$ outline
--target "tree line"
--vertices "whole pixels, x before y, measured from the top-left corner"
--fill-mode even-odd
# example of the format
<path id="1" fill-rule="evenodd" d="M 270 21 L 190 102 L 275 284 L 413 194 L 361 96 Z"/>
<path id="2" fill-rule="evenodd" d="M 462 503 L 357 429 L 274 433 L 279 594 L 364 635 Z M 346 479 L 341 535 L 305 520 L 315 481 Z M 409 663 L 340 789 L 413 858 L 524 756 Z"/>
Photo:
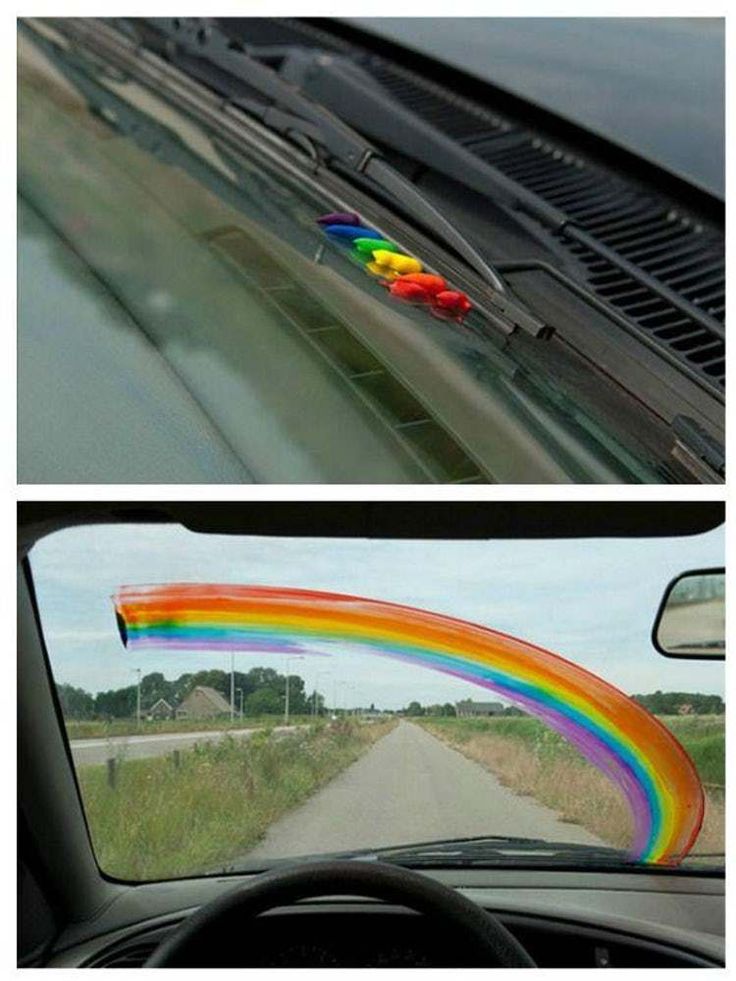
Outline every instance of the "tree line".
<path id="1" fill-rule="evenodd" d="M 697 693 L 681 692 L 665 692 L 657 691 L 650 694 L 631 696 L 638 702 L 654 714 L 661 715 L 693 714 L 698 715 L 720 715 L 725 713 L 725 703 L 720 695 L 709 695 Z"/>
<path id="2" fill-rule="evenodd" d="M 94 695 L 81 688 L 66 684 L 57 684 L 57 692 L 64 716 L 78 721 L 100 719 L 131 718 L 137 714 L 138 685 L 134 684 L 125 687 L 98 692 Z M 141 710 L 144 715 L 159 699 L 163 699 L 174 709 L 198 686 L 207 686 L 219 692 L 229 704 L 230 700 L 231 673 L 217 668 L 191 673 L 184 673 L 174 680 L 168 680 L 158 671 L 141 677 Z M 271 668 L 256 667 L 246 672 L 234 671 L 236 713 L 240 708 L 240 688 L 242 692 L 244 715 L 253 716 L 283 714 L 286 676 Z M 292 714 L 311 714 L 315 705 L 320 714 L 324 709 L 324 696 L 317 692 L 307 692 L 305 682 L 300 676 L 289 673 L 289 707 Z"/>
<path id="3" fill-rule="evenodd" d="M 416 700 L 412 700 L 407 706 L 399 710 L 396 714 L 408 717 L 420 717 L 424 716 L 435 717 L 451 717 L 457 715 L 456 706 L 451 703 L 423 705 Z M 505 716 L 519 716 L 524 714 L 521 710 L 514 706 L 506 706 L 499 714 Z"/>
<path id="4" fill-rule="evenodd" d="M 692 714 L 697 715 L 725 714 L 725 703 L 720 696 L 688 692 L 665 692 L 657 691 L 649 694 L 636 694 L 631 697 L 652 713 L 658 715 Z M 399 710 L 397 714 L 410 717 L 433 716 L 456 716 L 455 706 L 450 703 L 423 706 L 417 701 L 413 700 L 404 708 Z M 525 714 L 522 710 L 514 706 L 506 706 L 499 714 L 503 716 L 519 716 Z"/>
<path id="5" fill-rule="evenodd" d="M 137 684 L 91 694 L 83 689 L 66 684 L 59 684 L 57 690 L 64 717 L 79 720 L 130 718 L 137 714 Z M 208 686 L 219 692 L 229 704 L 231 673 L 218 668 L 185 674 L 169 682 L 160 671 L 151 673 L 141 678 L 141 707 L 144 715 L 159 699 L 163 699 L 174 709 L 198 686 Z M 235 689 L 242 689 L 244 715 L 251 716 L 283 714 L 286 676 L 271 668 L 255 667 L 246 673 L 235 671 Z M 638 694 L 631 696 L 650 711 L 658 715 L 694 714 L 698 715 L 725 714 L 725 704 L 721 696 L 684 692 L 656 692 L 648 694 Z M 291 714 L 311 714 L 315 705 L 320 714 L 324 711 L 325 697 L 317 692 L 307 692 L 304 678 L 289 673 L 289 700 Z M 447 717 L 457 715 L 453 703 L 423 705 L 415 699 L 393 714 L 409 717 Z M 523 715 L 522 710 L 508 705 L 501 713 L 506 716 Z M 235 707 L 239 713 L 240 693 L 236 690 Z M 366 711 L 376 711 L 372 703 Z"/>

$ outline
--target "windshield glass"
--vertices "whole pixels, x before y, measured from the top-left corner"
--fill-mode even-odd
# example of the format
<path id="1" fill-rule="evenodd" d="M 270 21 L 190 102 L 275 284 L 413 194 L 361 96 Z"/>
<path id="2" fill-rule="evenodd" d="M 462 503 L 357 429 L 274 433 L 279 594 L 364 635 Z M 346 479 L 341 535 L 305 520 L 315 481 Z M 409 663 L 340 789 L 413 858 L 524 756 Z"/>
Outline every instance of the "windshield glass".
<path id="1" fill-rule="evenodd" d="M 103 871 L 121 879 L 144 880 L 268 867 L 281 859 L 338 853 L 375 854 L 412 865 L 513 865 L 722 867 L 724 847 L 724 674 L 722 662 L 675 660 L 658 655 L 649 639 L 654 616 L 668 582 L 684 571 L 723 564 L 723 529 L 688 538 L 531 541 L 417 541 L 219 536 L 193 533 L 177 526 L 102 525 L 69 529 L 42 540 L 31 551 L 31 566 L 50 662 L 96 855 Z"/>
<path id="2" fill-rule="evenodd" d="M 624 418 L 581 377 L 575 381 L 546 344 L 539 350 L 509 337 L 474 305 L 462 317 L 392 294 L 390 279 L 340 236 L 326 234 L 317 218 L 344 209 L 313 178 L 274 163 L 255 134 L 247 153 L 186 117 L 158 95 L 65 49 L 47 36 L 22 34 L 19 46 L 19 477 L 24 482 L 372 482 L 616 482 L 671 480 L 670 468 L 634 435 L 621 436 Z"/>

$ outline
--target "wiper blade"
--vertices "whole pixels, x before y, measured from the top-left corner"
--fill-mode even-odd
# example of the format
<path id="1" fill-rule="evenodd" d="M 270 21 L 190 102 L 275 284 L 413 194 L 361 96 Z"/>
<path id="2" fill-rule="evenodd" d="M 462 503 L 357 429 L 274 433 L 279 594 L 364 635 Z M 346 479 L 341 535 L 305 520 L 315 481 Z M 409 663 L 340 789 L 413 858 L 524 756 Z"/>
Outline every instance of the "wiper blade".
<path id="1" fill-rule="evenodd" d="M 519 836 L 493 835 L 484 835 L 449 839 L 433 840 L 414 843 L 403 846 L 392 846 L 378 850 L 378 854 L 395 854 L 429 849 L 452 848 L 471 848 L 484 845 L 496 846 L 503 845 L 514 845 L 535 847 L 540 846 L 546 846 L 550 843 L 544 839 Z"/>
<path id="2" fill-rule="evenodd" d="M 513 868 L 531 864 L 538 865 L 588 867 L 615 869 L 628 869 L 690 873 L 697 871 L 719 871 L 718 866 L 697 866 L 692 860 L 721 858 L 725 857 L 723 852 L 701 853 L 689 856 L 689 864 L 680 866 L 657 866 L 635 860 L 624 850 L 613 847 L 572 842 L 558 842 L 537 838 L 495 835 L 426 841 L 404 845 L 290 856 L 228 865 L 211 870 L 210 874 L 254 873 L 266 871 L 270 868 L 329 860 L 348 860 L 385 863 L 425 869 L 454 867 L 471 868 L 506 866 Z"/>
<path id="3" fill-rule="evenodd" d="M 490 865 L 516 866 L 530 862 L 537 864 L 588 864 L 616 866 L 642 866 L 621 849 L 567 842 L 551 842 L 545 839 L 508 836 L 482 836 L 465 838 L 429 841 L 402 846 L 392 846 L 293 856 L 271 859 L 266 858 L 255 863 L 240 863 L 214 869 L 213 873 L 255 872 L 282 865 L 299 864 L 328 860 L 348 860 L 374 862 L 382 862 L 416 868 L 463 867 L 482 867 Z"/>
<path id="4" fill-rule="evenodd" d="M 294 46 L 283 51 L 282 76 L 300 85 L 300 89 L 360 131 L 410 158 L 444 174 L 454 180 L 469 187 L 498 204 L 511 209 L 525 211 L 553 232 L 561 232 L 570 219 L 563 212 L 507 176 L 495 167 L 394 99 L 367 70 L 344 55 Z"/>
<path id="5" fill-rule="evenodd" d="M 625 851 L 611 847 L 569 842 L 557 842 L 540 839 L 506 836 L 485 836 L 487 837 L 430 842 L 398 848 L 381 849 L 374 853 L 381 861 L 403 864 L 444 865 L 451 859 L 453 864 L 482 865 L 490 861 L 518 862 L 520 856 L 533 857 L 539 860 L 557 862 L 574 858 L 578 861 L 623 865 L 637 865 Z"/>
<path id="6" fill-rule="evenodd" d="M 334 111 L 338 116 L 382 143 L 474 190 L 502 206 L 527 213 L 554 234 L 560 233 L 597 253 L 637 279 L 641 271 L 617 252 L 604 245 L 563 211 L 513 179 L 457 141 L 446 136 L 436 127 L 423 121 L 419 115 L 405 108 L 389 95 L 369 72 L 344 55 L 295 47 L 286 54 L 282 72 L 292 80 L 299 81 L 303 91 Z M 725 329 L 722 323 L 661 283 L 658 288 L 673 306 L 706 322 L 709 331 L 721 339 L 725 339 Z"/>
<path id="7" fill-rule="evenodd" d="M 260 62 L 227 37 L 212 20 L 204 18 L 149 18 L 144 22 L 166 38 L 166 55 L 174 65 L 182 54 L 186 60 L 186 71 L 192 71 L 192 61 L 197 60 L 218 70 L 217 79 L 208 78 L 222 90 L 227 89 L 227 98 L 233 105 L 258 118 L 263 124 L 315 153 L 320 152 L 328 165 L 336 162 L 353 173 L 373 182 L 398 203 L 416 220 L 442 237 L 483 279 L 496 293 L 506 293 L 506 287 L 500 275 L 457 228 L 408 180 L 386 161 L 374 145 L 270 67 Z M 264 97 L 274 104 L 265 104 L 253 95 Z"/>

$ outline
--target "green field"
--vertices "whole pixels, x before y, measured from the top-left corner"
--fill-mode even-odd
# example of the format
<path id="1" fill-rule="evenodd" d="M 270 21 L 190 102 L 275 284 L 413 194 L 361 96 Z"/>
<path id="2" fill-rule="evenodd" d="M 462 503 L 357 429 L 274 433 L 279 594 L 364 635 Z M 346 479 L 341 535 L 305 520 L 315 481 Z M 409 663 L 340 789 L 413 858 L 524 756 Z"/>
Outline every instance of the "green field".
<path id="1" fill-rule="evenodd" d="M 542 759 L 581 759 L 576 749 L 559 735 L 539 721 L 530 717 L 464 718 L 443 717 L 427 720 L 436 729 L 446 732 L 457 743 L 467 742 L 471 737 L 486 734 L 521 741 Z M 725 782 L 725 716 L 664 716 L 659 719 L 670 729 L 691 757 L 703 783 L 723 786 Z"/>
<path id="2" fill-rule="evenodd" d="M 115 771 L 115 785 L 110 787 L 107 766 L 80 766 L 78 776 L 96 857 L 104 872 L 120 879 L 139 880 L 176 877 L 221 869 L 250 851 L 273 821 L 302 802 L 351 763 L 396 723 L 390 722 L 363 724 L 348 719 L 334 725 L 319 724 L 303 731 L 280 736 L 266 729 L 246 741 L 226 737 L 177 754 L 153 759 L 120 759 Z"/>
<path id="3" fill-rule="evenodd" d="M 718 716 L 665 716 L 660 719 L 673 733 L 692 759 L 697 769 L 702 782 L 714 789 L 725 786 L 725 715 Z"/>

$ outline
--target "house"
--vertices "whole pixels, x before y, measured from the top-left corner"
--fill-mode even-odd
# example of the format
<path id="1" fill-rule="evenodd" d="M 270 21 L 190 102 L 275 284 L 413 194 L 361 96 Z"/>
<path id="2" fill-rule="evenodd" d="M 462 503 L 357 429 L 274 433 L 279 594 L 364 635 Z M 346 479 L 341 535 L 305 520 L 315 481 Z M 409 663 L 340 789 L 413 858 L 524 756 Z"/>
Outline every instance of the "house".
<path id="1" fill-rule="evenodd" d="M 476 717 L 495 716 L 502 715 L 505 707 L 499 702 L 478 702 L 468 699 L 456 703 L 456 713 L 458 717 Z"/>
<path id="2" fill-rule="evenodd" d="M 176 718 L 206 718 L 229 714 L 231 710 L 230 704 L 226 700 L 219 692 L 209 686 L 196 686 L 183 700 L 176 711 Z"/>
<path id="3" fill-rule="evenodd" d="M 155 720 L 168 719 L 172 718 L 174 714 L 173 707 L 164 698 L 160 698 L 146 711 L 146 716 L 149 721 Z"/>

